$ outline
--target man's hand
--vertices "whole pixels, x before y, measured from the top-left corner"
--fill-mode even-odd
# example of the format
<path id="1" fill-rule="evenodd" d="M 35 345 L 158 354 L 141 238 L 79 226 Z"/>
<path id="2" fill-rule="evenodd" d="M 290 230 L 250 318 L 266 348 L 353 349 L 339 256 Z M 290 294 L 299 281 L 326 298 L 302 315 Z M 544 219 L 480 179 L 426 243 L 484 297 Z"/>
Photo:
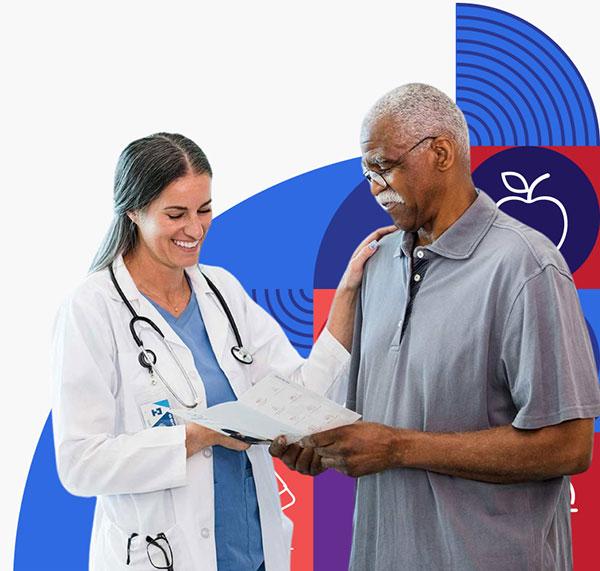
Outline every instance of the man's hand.
<path id="1" fill-rule="evenodd" d="M 286 466 L 290 469 L 306 475 L 316 476 L 325 470 L 321 463 L 319 455 L 315 453 L 314 448 L 310 447 L 302 447 L 297 444 L 288 445 L 284 436 L 278 436 L 272 443 L 269 448 L 269 452 L 273 457 L 280 458 Z"/>
<path id="2" fill-rule="evenodd" d="M 352 424 L 314 434 L 301 440 L 300 445 L 309 449 L 314 448 L 315 452 L 321 457 L 321 464 L 323 468 L 333 468 L 352 477 L 358 477 L 392 468 L 402 467 L 409 448 L 411 431 L 393 428 L 382 424 L 366 422 Z"/>

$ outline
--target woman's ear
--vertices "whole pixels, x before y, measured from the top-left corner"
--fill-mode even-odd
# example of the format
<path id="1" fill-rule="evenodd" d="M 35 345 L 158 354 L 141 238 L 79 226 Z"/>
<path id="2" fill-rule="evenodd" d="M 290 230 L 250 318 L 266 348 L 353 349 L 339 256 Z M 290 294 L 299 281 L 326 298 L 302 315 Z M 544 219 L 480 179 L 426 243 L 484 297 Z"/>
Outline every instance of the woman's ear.
<path id="1" fill-rule="evenodd" d="M 137 224 L 139 216 L 138 215 L 138 211 L 127 211 L 126 213 L 130 220 L 135 224 Z"/>

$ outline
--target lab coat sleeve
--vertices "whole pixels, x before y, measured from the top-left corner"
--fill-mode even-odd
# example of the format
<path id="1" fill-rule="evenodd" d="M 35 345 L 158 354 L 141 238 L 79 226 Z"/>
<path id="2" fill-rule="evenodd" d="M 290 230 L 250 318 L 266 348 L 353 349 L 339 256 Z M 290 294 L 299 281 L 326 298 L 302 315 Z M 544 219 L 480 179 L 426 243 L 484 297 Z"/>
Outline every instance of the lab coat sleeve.
<path id="1" fill-rule="evenodd" d="M 276 320 L 253 300 L 244 290 L 234 277 L 227 273 L 226 277 L 234 281 L 244 301 L 245 320 L 249 334 L 247 342 L 253 352 L 255 372 L 254 376 L 255 382 L 272 372 L 277 372 L 289 380 L 339 402 L 343 402 L 345 398 L 350 354 L 338 340 L 325 327 L 312 348 L 309 357 L 305 359 L 299 355 Z"/>
<path id="2" fill-rule="evenodd" d="M 75 294 L 61 307 L 55 323 L 53 346 L 53 369 L 54 392 L 53 423 L 58 474 L 63 485 L 72 494 L 83 496 L 128 493 L 148 492 L 184 485 L 186 480 L 185 426 L 146 429 L 133 434 L 117 434 L 118 401 L 116 395 L 119 389 L 115 363 L 116 350 L 104 300 L 95 298 Z"/>

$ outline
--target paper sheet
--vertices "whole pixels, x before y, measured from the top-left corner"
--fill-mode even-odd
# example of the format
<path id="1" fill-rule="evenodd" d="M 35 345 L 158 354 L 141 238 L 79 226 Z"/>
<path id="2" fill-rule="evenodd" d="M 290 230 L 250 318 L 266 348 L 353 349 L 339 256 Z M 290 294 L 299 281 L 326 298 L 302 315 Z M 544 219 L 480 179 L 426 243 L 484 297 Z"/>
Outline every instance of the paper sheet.
<path id="1" fill-rule="evenodd" d="M 269 375 L 260 381 L 242 395 L 238 401 L 223 403 L 203 410 L 172 409 L 173 414 L 188 421 L 202 425 L 225 434 L 227 430 L 232 430 L 246 436 L 269 441 L 282 434 L 286 435 L 290 444 L 309 434 L 352 423 L 359 419 L 360 415 L 341 406 L 323 397 L 312 391 L 276 375 Z"/>

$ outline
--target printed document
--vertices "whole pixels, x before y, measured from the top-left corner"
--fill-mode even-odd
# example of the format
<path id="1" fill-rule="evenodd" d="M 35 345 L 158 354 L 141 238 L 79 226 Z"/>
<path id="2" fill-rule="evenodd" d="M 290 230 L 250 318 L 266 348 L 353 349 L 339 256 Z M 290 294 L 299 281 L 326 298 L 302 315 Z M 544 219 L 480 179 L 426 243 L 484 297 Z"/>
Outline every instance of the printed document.
<path id="1" fill-rule="evenodd" d="M 272 374 L 259 381 L 236 401 L 222 403 L 206 409 L 172 409 L 172 414 L 189 422 L 193 422 L 225 434 L 247 437 L 261 443 L 268 443 L 279 435 L 285 435 L 289 444 L 295 442 L 304 436 L 355 422 L 359 419 L 360 415 L 310 390 L 276 375 Z"/>

